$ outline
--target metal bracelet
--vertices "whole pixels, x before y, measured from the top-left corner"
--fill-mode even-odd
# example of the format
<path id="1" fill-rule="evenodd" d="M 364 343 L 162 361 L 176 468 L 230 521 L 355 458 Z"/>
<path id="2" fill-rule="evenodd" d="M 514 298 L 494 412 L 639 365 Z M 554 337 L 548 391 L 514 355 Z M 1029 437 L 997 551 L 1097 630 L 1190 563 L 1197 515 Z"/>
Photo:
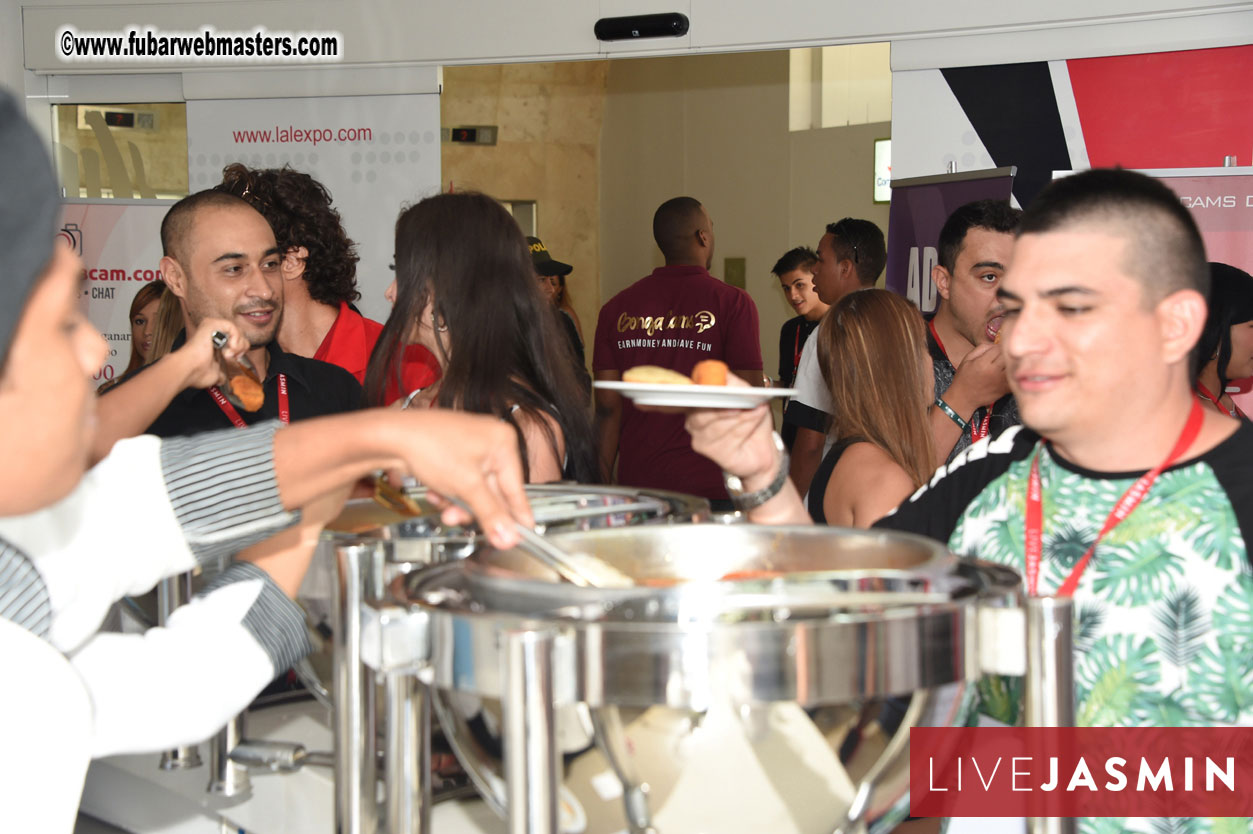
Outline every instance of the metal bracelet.
<path id="1" fill-rule="evenodd" d="M 748 493 L 744 492 L 742 480 L 737 476 L 724 471 L 723 475 L 725 487 L 736 510 L 747 511 L 760 506 L 774 497 L 781 491 L 787 479 L 790 459 L 785 446 L 778 432 L 772 432 L 772 441 L 779 454 L 778 470 L 772 482 L 763 489 Z"/>
<path id="2" fill-rule="evenodd" d="M 409 393 L 404 399 L 400 407 L 403 410 L 409 409 L 415 398 L 431 386 L 424 386 L 415 389 Z"/>
<path id="3" fill-rule="evenodd" d="M 951 419 L 963 432 L 968 429 L 969 423 L 965 420 L 950 406 L 939 396 L 937 395 L 935 399 L 935 405 Z"/>

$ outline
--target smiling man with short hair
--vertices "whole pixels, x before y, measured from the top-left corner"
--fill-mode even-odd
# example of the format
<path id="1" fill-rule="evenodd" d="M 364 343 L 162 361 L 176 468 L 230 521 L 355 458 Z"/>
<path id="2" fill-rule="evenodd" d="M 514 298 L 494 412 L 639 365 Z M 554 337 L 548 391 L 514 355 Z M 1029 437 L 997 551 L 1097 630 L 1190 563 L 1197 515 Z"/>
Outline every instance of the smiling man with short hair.
<path id="1" fill-rule="evenodd" d="M 161 271 L 169 288 L 182 304 L 189 331 L 175 340 L 174 348 L 191 343 L 192 351 L 175 351 L 156 364 L 126 378 L 104 396 L 125 398 L 125 409 L 106 399 L 101 404 L 108 438 L 142 432 L 168 437 L 251 424 L 267 419 L 298 420 L 357 409 L 362 403 L 361 388 L 352 374 L 337 366 L 282 351 L 276 339 L 283 311 L 282 256 L 269 223 L 248 202 L 232 195 L 210 190 L 193 194 L 175 204 L 163 219 Z M 228 403 L 214 385 L 220 376 L 208 336 L 213 329 L 228 332 L 247 345 L 245 353 L 262 378 L 266 398 L 260 409 L 251 413 Z"/>
<path id="2" fill-rule="evenodd" d="M 1253 724 L 1253 572 L 1248 547 L 1253 538 L 1253 426 L 1201 406 L 1193 392 L 1193 353 L 1206 318 L 1209 275 L 1202 241 L 1190 214 L 1166 186 L 1144 175 L 1121 170 L 1095 170 L 1059 180 L 1040 194 L 1024 213 L 1010 266 L 997 290 L 1006 316 L 1001 329 L 1008 373 L 1025 424 L 971 446 L 878 526 L 929 535 L 958 554 L 997 562 L 1021 571 L 1028 594 L 1074 596 L 1077 621 L 1075 663 L 1077 722 L 1080 726 L 1232 726 Z M 770 443 L 768 411 L 696 412 L 687 419 L 696 446 L 753 491 L 772 484 L 781 462 Z M 981 683 L 984 712 L 1006 723 L 1018 723 L 1021 699 L 1017 681 L 996 678 Z M 799 523 L 807 518 L 794 489 L 786 484 L 748 516 L 757 523 Z M 1158 830 L 1141 819 L 1115 824 L 1122 832 Z"/>

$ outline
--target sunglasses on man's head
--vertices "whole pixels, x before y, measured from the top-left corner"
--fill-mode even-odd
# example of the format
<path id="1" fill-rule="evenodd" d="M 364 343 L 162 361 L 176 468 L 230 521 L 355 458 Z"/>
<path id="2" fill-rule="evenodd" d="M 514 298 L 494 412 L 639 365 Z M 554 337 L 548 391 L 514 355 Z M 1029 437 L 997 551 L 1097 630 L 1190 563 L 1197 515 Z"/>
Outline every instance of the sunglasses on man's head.
<path id="1" fill-rule="evenodd" d="M 858 244 L 850 239 L 847 229 L 844 228 L 844 221 L 840 220 L 832 229 L 832 234 L 844 242 L 846 246 L 850 247 L 852 251 L 851 259 L 855 264 L 859 262 L 858 255 Z"/>

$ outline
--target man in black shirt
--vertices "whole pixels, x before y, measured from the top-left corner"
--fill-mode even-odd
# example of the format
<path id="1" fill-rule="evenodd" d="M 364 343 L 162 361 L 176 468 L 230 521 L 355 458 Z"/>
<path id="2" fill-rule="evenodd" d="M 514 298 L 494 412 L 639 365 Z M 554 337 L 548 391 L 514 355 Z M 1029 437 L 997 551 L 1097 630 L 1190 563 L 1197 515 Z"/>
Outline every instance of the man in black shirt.
<path id="1" fill-rule="evenodd" d="M 362 389 L 350 373 L 336 365 L 284 352 L 275 339 L 261 349 L 267 360 L 257 368 L 264 377 L 265 400 L 261 408 L 251 412 L 218 402 L 211 389 L 187 388 L 178 393 L 144 433 L 164 437 L 179 436 L 232 427 L 237 416 L 244 426 L 274 419 L 286 422 L 354 410 L 361 405 Z M 175 350 L 185 342 L 181 334 L 174 344 Z"/>
<path id="2" fill-rule="evenodd" d="M 779 377 L 781 387 L 790 387 L 795 379 L 803 348 L 808 338 L 829 308 L 819 297 L 814 286 L 813 272 L 818 260 L 817 254 L 807 247 L 795 247 L 783 255 L 771 270 L 779 280 L 786 298 L 798 315 L 784 323 L 781 329 L 779 349 Z"/>
<path id="3" fill-rule="evenodd" d="M 353 410 L 361 405 L 361 389 L 353 376 L 341 367 L 283 352 L 275 339 L 282 313 L 281 255 L 267 220 L 243 199 L 207 190 L 190 196 L 173 206 L 162 222 L 162 273 L 167 284 L 182 303 L 190 334 L 177 339 L 174 352 L 114 387 L 106 397 L 126 397 L 125 408 L 102 409 L 102 431 L 115 438 L 143 432 L 168 437 L 251 424 L 275 418 L 285 422 Z M 251 412 L 231 405 L 216 387 L 222 380 L 208 335 L 215 329 L 229 334 L 232 341 L 223 352 L 227 357 L 247 356 L 264 381 L 265 399 L 261 409 Z"/>
<path id="4" fill-rule="evenodd" d="M 786 299 L 798 315 L 784 323 L 780 331 L 779 354 L 779 385 L 784 388 L 792 388 L 805 344 L 822 319 L 829 307 L 818 295 L 814 285 L 814 270 L 818 262 L 818 255 L 807 247 L 796 247 L 786 252 L 771 269 L 779 280 Z M 785 421 L 780 432 L 786 447 L 791 450 L 797 431 L 797 425 Z"/>

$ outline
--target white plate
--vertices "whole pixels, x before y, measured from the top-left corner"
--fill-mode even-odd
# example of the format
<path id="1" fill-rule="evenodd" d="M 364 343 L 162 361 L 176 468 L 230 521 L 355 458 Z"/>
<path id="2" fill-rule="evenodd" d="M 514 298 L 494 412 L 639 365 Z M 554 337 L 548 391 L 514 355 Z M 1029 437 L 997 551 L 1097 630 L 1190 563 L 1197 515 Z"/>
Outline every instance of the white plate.
<path id="1" fill-rule="evenodd" d="M 595 381 L 594 387 L 618 392 L 640 405 L 704 408 L 749 409 L 775 397 L 795 397 L 799 392 L 792 388 L 772 388 L 669 384 L 651 384 L 616 381 Z"/>

